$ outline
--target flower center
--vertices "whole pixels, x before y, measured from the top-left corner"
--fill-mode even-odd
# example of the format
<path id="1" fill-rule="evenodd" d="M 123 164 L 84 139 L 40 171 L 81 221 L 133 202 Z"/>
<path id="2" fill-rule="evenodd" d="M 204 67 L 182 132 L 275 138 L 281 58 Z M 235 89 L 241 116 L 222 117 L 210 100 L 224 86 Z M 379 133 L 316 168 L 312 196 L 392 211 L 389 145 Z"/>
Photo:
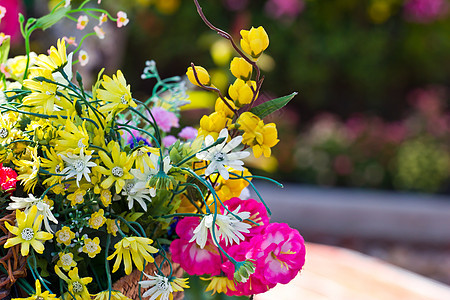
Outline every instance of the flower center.
<path id="1" fill-rule="evenodd" d="M 216 153 L 213 158 L 216 161 L 221 162 L 225 160 L 225 154 L 221 152 L 217 153 Z"/>
<path id="2" fill-rule="evenodd" d="M 122 104 L 128 104 L 128 100 L 127 99 L 126 100 L 127 96 L 125 93 L 124 95 L 122 95 L 120 99 Z"/>
<path id="3" fill-rule="evenodd" d="M 68 266 L 72 264 L 72 258 L 69 254 L 65 254 L 61 256 L 61 261 L 63 265 Z"/>
<path id="4" fill-rule="evenodd" d="M 70 237 L 69 233 L 62 231 L 64 232 L 60 232 L 59 235 L 59 239 L 63 242 L 65 242 L 69 240 L 70 238 Z"/>
<path id="5" fill-rule="evenodd" d="M 117 166 L 115 167 L 111 170 L 113 176 L 114 175 L 116 177 L 122 177 L 124 173 L 122 168 Z"/>
<path id="6" fill-rule="evenodd" d="M 86 244 L 86 247 L 87 251 L 91 253 L 91 252 L 95 252 L 97 250 L 98 246 L 97 244 L 91 242 L 91 243 Z"/>
<path id="7" fill-rule="evenodd" d="M 36 300 L 44 300 L 44 298 L 40 296 L 36 296 Z"/>
<path id="8" fill-rule="evenodd" d="M 80 172 L 84 170 L 85 168 L 85 162 L 82 160 L 77 160 L 73 165 L 75 170 L 78 172 Z"/>
<path id="9" fill-rule="evenodd" d="M 7 129 L 5 128 L 0 128 L 0 138 L 5 138 L 7 137 L 9 133 Z"/>
<path id="10" fill-rule="evenodd" d="M 103 219 L 101 217 L 98 217 L 94 218 L 92 222 L 95 227 L 100 227 L 102 223 Z"/>
<path id="11" fill-rule="evenodd" d="M 24 228 L 21 233 L 22 239 L 25 239 L 23 240 L 29 241 L 33 239 L 34 235 L 34 230 L 31 228 Z"/>
<path id="12" fill-rule="evenodd" d="M 163 291 L 167 291 L 169 288 L 169 283 L 165 281 L 159 281 L 157 284 L 158 289 Z"/>
<path id="13" fill-rule="evenodd" d="M 81 293 L 83 290 L 83 285 L 80 283 L 76 281 L 72 283 L 73 291 L 75 293 Z"/>
<path id="14" fill-rule="evenodd" d="M 60 164 L 56 165 L 55 170 L 54 169 L 55 174 L 56 174 L 60 173 L 61 169 L 60 165 L 58 165 Z"/>
<path id="15" fill-rule="evenodd" d="M 138 149 L 137 152 L 137 156 L 141 156 L 145 154 L 144 153 L 141 149 Z"/>
<path id="16" fill-rule="evenodd" d="M 129 183 L 126 185 L 126 190 L 128 194 L 132 189 L 133 189 L 134 185 L 133 183 Z"/>

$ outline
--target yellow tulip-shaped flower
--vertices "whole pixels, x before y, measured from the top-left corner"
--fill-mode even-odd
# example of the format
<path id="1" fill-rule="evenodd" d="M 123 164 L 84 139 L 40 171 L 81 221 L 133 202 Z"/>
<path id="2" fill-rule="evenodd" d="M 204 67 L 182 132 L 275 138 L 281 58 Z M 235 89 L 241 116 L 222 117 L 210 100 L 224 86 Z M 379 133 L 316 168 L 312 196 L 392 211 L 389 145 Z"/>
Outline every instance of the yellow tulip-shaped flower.
<path id="1" fill-rule="evenodd" d="M 215 112 L 207 116 L 203 116 L 200 121 L 200 128 L 198 134 L 198 136 L 202 136 L 206 137 L 206 136 L 210 135 L 215 139 L 217 139 L 219 135 L 219 132 L 228 125 L 231 121 L 231 119 L 226 117 L 225 114 L 219 112 Z"/>
<path id="2" fill-rule="evenodd" d="M 116 75 L 111 78 L 105 74 L 103 77 L 102 85 L 104 89 L 97 89 L 97 97 L 98 99 L 106 101 L 107 104 L 103 105 L 98 109 L 103 113 L 113 112 L 117 113 L 129 107 L 129 106 L 134 107 L 138 105 L 133 101 L 130 90 L 130 85 L 127 84 L 122 72 L 118 70 Z"/>
<path id="3" fill-rule="evenodd" d="M 111 150 L 112 159 L 103 151 L 99 151 L 99 155 L 103 163 L 107 167 L 100 166 L 96 167 L 98 172 L 108 177 L 102 181 L 101 186 L 102 188 L 107 189 L 115 183 L 116 194 L 120 193 L 125 185 L 125 180 L 134 178 L 134 176 L 128 172 L 130 171 L 133 162 L 132 158 L 127 156 L 125 152 L 121 152 L 118 143 L 112 140 L 108 145 L 108 150 Z"/>
<path id="4" fill-rule="evenodd" d="M 211 84 L 211 78 L 207 70 L 204 68 L 200 66 L 194 66 L 196 74 L 198 78 L 198 82 L 194 74 L 194 71 L 192 67 L 188 67 L 186 74 L 190 82 L 195 85 L 199 86 L 203 85 L 206 86 L 210 86 Z"/>
<path id="5" fill-rule="evenodd" d="M 250 80 L 252 73 L 253 68 L 251 64 L 247 62 L 244 58 L 236 57 L 231 61 L 230 68 L 230 69 L 233 75 L 237 78 L 246 81 Z"/>
<path id="6" fill-rule="evenodd" d="M 22 256 L 27 256 L 29 253 L 30 244 L 34 250 L 40 254 L 42 254 L 45 248 L 42 242 L 53 238 L 53 234 L 39 230 L 44 217 L 42 214 L 36 217 L 37 211 L 37 207 L 33 206 L 30 211 L 26 214 L 20 210 L 16 210 L 17 227 L 11 225 L 7 222 L 5 222 L 5 225 L 10 232 L 17 236 L 8 239 L 3 248 L 8 248 L 21 243 L 21 252 Z"/>
<path id="7" fill-rule="evenodd" d="M 241 30 L 240 33 L 242 38 L 240 42 L 241 47 L 245 53 L 249 54 L 255 59 L 259 58 L 263 51 L 268 48 L 269 42 L 269 38 L 266 32 L 262 26 L 256 28 L 252 27 L 249 31 L 245 30 Z"/>
<path id="8" fill-rule="evenodd" d="M 117 256 L 112 271 L 113 273 L 117 271 L 120 265 L 122 260 L 124 260 L 125 272 L 128 276 L 132 270 L 132 260 L 139 271 L 143 271 L 144 265 L 144 260 L 151 263 L 154 262 L 154 258 L 151 255 L 151 253 L 156 253 L 159 251 L 150 245 L 154 242 L 151 239 L 142 237 L 125 237 L 119 242 L 115 244 L 114 248 L 116 249 L 114 253 L 106 259 L 110 260 Z"/>
<path id="9" fill-rule="evenodd" d="M 271 148 L 276 145 L 279 141 L 277 137 L 277 132 L 276 125 L 273 123 L 266 124 L 257 116 L 250 112 L 244 112 L 239 118 L 237 122 L 240 126 L 239 129 L 244 131 L 242 143 L 249 145 L 252 149 L 255 157 L 259 157 L 262 153 L 266 157 L 270 157 L 271 153 Z"/>
<path id="10" fill-rule="evenodd" d="M 219 97 L 216 101 L 215 106 L 215 111 L 223 114 L 227 117 L 230 118 L 234 116 L 234 113 L 226 103 L 220 98 Z M 226 98 L 225 99 L 226 101 L 232 108 L 236 110 L 237 109 L 233 101 Z"/>
<path id="11" fill-rule="evenodd" d="M 51 292 L 47 291 L 42 292 L 41 284 L 39 280 L 36 280 L 35 283 L 35 287 L 36 293 L 26 298 L 15 298 L 12 300 L 37 300 L 35 299 L 44 300 L 59 300 L 59 298 L 57 298 L 55 294 L 51 294 L 49 293 Z"/>
<path id="12" fill-rule="evenodd" d="M 40 67 L 51 71 L 51 73 L 67 64 L 67 57 L 65 41 L 64 39 L 58 39 L 57 43 L 57 47 L 51 46 L 49 56 L 43 54 L 39 55 L 36 60 L 35 64 Z"/>
<path id="13" fill-rule="evenodd" d="M 229 96 L 234 100 L 236 105 L 240 107 L 244 105 L 249 104 L 251 103 L 253 99 L 256 99 L 257 95 L 254 98 L 254 92 L 252 91 L 256 91 L 256 82 L 254 81 L 248 81 L 246 82 L 240 79 L 236 79 L 236 81 L 231 85 L 230 86 L 228 92 L 229 92 Z"/>
<path id="14" fill-rule="evenodd" d="M 58 266 L 55 266 L 55 273 L 63 280 L 67 283 L 69 292 L 63 295 L 64 299 L 71 299 L 76 298 L 73 300 L 91 300 L 91 295 L 87 289 L 86 285 L 93 281 L 91 277 L 86 277 L 80 278 L 78 272 L 78 268 L 76 267 L 68 272 L 68 277 L 62 272 Z"/>

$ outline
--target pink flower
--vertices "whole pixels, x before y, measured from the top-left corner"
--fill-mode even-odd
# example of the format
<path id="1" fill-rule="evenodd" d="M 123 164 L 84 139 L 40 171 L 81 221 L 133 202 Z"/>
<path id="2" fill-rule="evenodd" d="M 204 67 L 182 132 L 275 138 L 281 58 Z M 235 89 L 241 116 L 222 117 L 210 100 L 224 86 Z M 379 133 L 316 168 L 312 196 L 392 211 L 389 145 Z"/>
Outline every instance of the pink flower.
<path id="1" fill-rule="evenodd" d="M 176 137 L 172 135 L 169 135 L 165 137 L 162 140 L 163 145 L 167 148 L 173 145 L 177 140 L 177 138 Z"/>
<path id="2" fill-rule="evenodd" d="M 71 37 L 69 38 L 66 36 L 64 36 L 63 39 L 68 45 L 78 46 L 77 42 L 76 44 L 76 39 L 75 37 Z"/>
<path id="3" fill-rule="evenodd" d="M 80 16 L 79 16 L 77 25 L 77 29 L 82 30 L 85 28 L 88 23 L 89 20 L 87 15 L 82 15 Z"/>
<path id="4" fill-rule="evenodd" d="M 104 13 L 103 12 L 99 19 L 99 26 L 106 22 L 107 22 L 108 18 L 106 14 Z"/>
<path id="5" fill-rule="evenodd" d="M 0 166 L 0 185 L 1 191 L 6 191 L 10 193 L 11 193 L 16 190 L 17 177 L 17 173 L 12 169 L 8 167 L 3 167 L 1 163 Z"/>
<path id="6" fill-rule="evenodd" d="M 22 0 L 9 0 L 7 1 L 0 1 L 1 4 L 0 9 L 0 31 L 7 35 L 11 36 L 11 43 L 22 42 L 20 30 L 20 25 L 18 19 L 18 13 L 24 13 L 23 2 Z"/>
<path id="7" fill-rule="evenodd" d="M 264 235 L 257 236 L 252 239 L 249 253 L 246 255 L 256 259 L 256 266 L 257 274 L 262 274 L 263 280 L 273 284 L 278 283 L 286 284 L 294 278 L 302 268 L 305 262 L 306 249 L 303 238 L 297 230 L 290 228 L 286 223 L 272 223 L 267 226 Z"/>
<path id="8" fill-rule="evenodd" d="M 246 282 L 236 283 L 236 291 L 228 290 L 226 294 L 230 296 L 249 296 L 253 294 L 257 294 L 265 292 L 274 287 L 277 283 L 271 283 L 265 280 L 261 271 L 262 270 L 255 269 L 255 273 L 251 274 Z M 232 246 L 227 251 L 229 255 L 238 261 L 243 261 L 247 259 L 256 259 L 252 256 L 253 254 L 249 251 L 253 246 L 253 242 L 242 242 L 241 244 Z M 226 260 L 221 267 L 222 270 L 230 280 L 233 280 L 235 270 L 235 266 L 228 260 Z"/>
<path id="9" fill-rule="evenodd" d="M 408 0 L 405 4 L 405 10 L 406 18 L 414 22 L 421 23 L 427 23 L 432 22 L 446 15 L 449 8 L 448 4 L 446 0 Z"/>
<path id="10" fill-rule="evenodd" d="M 176 232 L 180 238 L 173 241 L 170 246 L 170 253 L 171 251 L 173 261 L 180 264 L 183 269 L 190 275 L 201 275 L 205 274 L 218 275 L 220 272 L 221 259 L 219 251 L 209 239 L 203 249 L 201 249 L 196 242 L 188 242 L 194 234 L 193 231 L 198 226 L 200 219 L 196 217 L 187 217 L 178 222 L 176 228 Z"/>
<path id="11" fill-rule="evenodd" d="M 163 108 L 159 107 L 155 107 L 150 110 L 152 114 L 155 119 L 156 123 L 160 128 L 162 130 L 165 132 L 169 132 L 170 131 L 172 127 L 179 127 L 178 118 L 173 112 L 168 111 Z M 152 120 L 151 118 L 150 116 L 150 120 Z"/>
<path id="12" fill-rule="evenodd" d="M 129 20 L 126 13 L 122 11 L 119 11 L 117 14 L 117 27 L 119 28 L 128 24 Z"/>
<path id="13" fill-rule="evenodd" d="M 6 14 L 6 8 L 4 6 L 0 6 L 0 22 L 1 20 Z"/>
<path id="14" fill-rule="evenodd" d="M 89 61 L 89 57 L 88 53 L 84 50 L 80 50 L 78 57 L 79 61 L 81 66 L 83 66 L 87 65 Z"/>
<path id="15" fill-rule="evenodd" d="M 265 9 L 268 15 L 278 19 L 287 17 L 292 19 L 296 17 L 304 9 L 305 3 L 301 0 L 270 0 L 266 2 Z"/>
<path id="16" fill-rule="evenodd" d="M 194 139 L 196 138 L 198 133 L 197 129 L 194 128 L 189 126 L 187 126 L 183 128 L 178 135 L 181 138 L 183 138 L 187 140 Z"/>
<path id="17" fill-rule="evenodd" d="M 94 26 L 94 30 L 99 39 L 104 39 L 105 35 L 105 34 L 104 30 L 100 27 L 98 26 Z"/>
<path id="18" fill-rule="evenodd" d="M 264 205 L 254 199 L 243 200 L 239 198 L 235 197 L 228 200 L 223 203 L 230 211 L 234 211 L 239 205 L 241 207 L 239 211 L 245 211 L 250 213 L 250 220 L 251 220 L 260 225 L 258 226 L 250 222 L 248 223 L 253 226 L 249 229 L 249 233 L 242 232 L 247 242 L 252 237 L 261 234 L 269 223 L 269 218 L 266 210 Z M 225 211 L 225 208 L 221 206 L 221 211 L 222 215 Z"/>

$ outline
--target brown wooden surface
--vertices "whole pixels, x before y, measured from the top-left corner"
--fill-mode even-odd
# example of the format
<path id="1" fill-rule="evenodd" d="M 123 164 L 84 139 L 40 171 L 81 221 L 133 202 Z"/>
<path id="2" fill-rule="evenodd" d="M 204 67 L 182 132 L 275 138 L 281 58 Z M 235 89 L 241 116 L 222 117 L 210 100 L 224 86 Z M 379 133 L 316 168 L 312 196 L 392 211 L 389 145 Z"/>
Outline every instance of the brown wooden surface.
<path id="1" fill-rule="evenodd" d="M 386 263 L 382 261 L 351 250 L 315 244 L 307 244 L 307 254 L 306 263 L 301 273 L 287 285 L 279 285 L 266 293 L 255 296 L 254 300 L 291 300 L 295 299 L 308 300 L 424 300 L 450 300 L 450 287 L 448 286 Z"/>

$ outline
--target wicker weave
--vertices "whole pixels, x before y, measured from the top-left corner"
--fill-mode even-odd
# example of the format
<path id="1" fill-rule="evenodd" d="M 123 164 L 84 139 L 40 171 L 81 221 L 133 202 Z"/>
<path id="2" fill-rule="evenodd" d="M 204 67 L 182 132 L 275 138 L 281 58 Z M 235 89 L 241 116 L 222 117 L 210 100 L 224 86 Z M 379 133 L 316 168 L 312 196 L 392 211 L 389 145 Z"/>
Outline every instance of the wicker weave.
<path id="1" fill-rule="evenodd" d="M 7 297 L 12 286 L 18 279 L 27 275 L 26 270 L 26 258 L 20 254 L 20 245 L 16 245 L 10 248 L 9 248 L 5 256 L 0 257 L 0 263 L 7 271 L 7 275 L 0 271 L 0 299 Z M 0 229 L 3 234 L 0 238 L 0 246 L 4 245 L 8 239 L 14 237 L 7 229 L 4 224 L 7 222 L 11 225 L 15 225 L 15 212 L 13 212 L 0 219 Z"/>
<path id="2" fill-rule="evenodd" d="M 128 297 L 134 300 L 139 300 L 139 290 L 138 281 L 140 280 L 141 272 L 138 270 L 134 270 L 131 274 L 123 277 L 113 284 L 113 289 L 119 291 Z M 173 275 L 179 277 L 183 276 L 183 270 L 179 264 L 172 263 L 173 271 Z M 144 270 L 146 274 L 153 275 L 156 269 L 155 270 L 154 264 L 148 264 Z M 176 292 L 173 296 L 173 300 L 180 300 L 184 298 L 184 292 Z M 169 266 L 166 262 L 163 267 L 162 270 L 164 274 L 169 274 Z M 163 257 L 159 256 L 155 259 L 158 264 L 162 262 L 162 258 Z M 141 289 L 141 293 L 145 293 L 146 289 Z"/>

